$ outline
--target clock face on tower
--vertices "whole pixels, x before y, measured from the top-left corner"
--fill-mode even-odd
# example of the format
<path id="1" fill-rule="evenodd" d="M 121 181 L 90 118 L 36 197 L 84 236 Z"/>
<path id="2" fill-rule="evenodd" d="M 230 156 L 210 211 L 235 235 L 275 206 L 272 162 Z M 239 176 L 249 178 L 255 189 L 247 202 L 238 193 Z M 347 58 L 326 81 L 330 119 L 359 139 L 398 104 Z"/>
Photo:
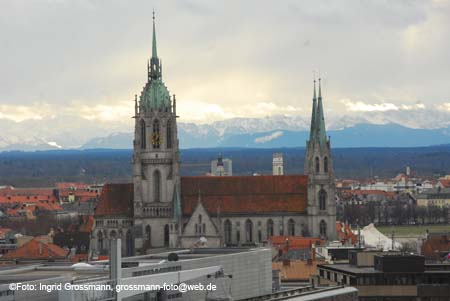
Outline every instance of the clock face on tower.
<path id="1" fill-rule="evenodd" d="M 160 135 L 159 132 L 154 132 L 152 135 L 152 144 L 154 148 L 159 148 L 161 144 L 162 140 Z"/>

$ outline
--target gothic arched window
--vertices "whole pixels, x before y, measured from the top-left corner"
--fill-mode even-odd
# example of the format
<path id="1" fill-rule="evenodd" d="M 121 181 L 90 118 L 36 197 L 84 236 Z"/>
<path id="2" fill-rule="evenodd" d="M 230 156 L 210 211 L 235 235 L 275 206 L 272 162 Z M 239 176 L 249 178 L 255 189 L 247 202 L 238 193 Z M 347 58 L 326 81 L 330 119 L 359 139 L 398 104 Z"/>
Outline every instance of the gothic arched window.
<path id="1" fill-rule="evenodd" d="M 167 223 L 164 227 L 164 246 L 169 246 L 170 230 L 168 229 L 170 229 L 168 224 Z"/>
<path id="2" fill-rule="evenodd" d="M 326 156 L 324 159 L 324 172 L 328 172 L 328 159 Z"/>
<path id="3" fill-rule="evenodd" d="M 327 233 L 327 225 L 325 221 L 323 219 L 320 223 L 320 234 L 322 237 L 326 237 Z"/>
<path id="4" fill-rule="evenodd" d="M 319 173 L 320 171 L 320 160 L 317 156 L 315 159 L 315 169 L 316 173 Z"/>
<path id="5" fill-rule="evenodd" d="M 253 240 L 253 225 L 252 221 L 248 219 L 245 224 L 245 230 L 246 238 L 246 242 L 252 242 Z"/>
<path id="6" fill-rule="evenodd" d="M 151 247 L 151 226 L 149 225 L 147 225 L 145 229 L 145 232 L 148 246 Z"/>
<path id="7" fill-rule="evenodd" d="M 132 234 L 130 230 L 128 230 L 126 234 L 126 256 L 132 256 L 134 252 L 133 251 L 134 248 L 133 243 L 133 238 Z"/>
<path id="8" fill-rule="evenodd" d="M 167 123 L 166 134 L 166 144 L 168 149 L 172 148 L 172 124 L 170 119 Z"/>
<path id="9" fill-rule="evenodd" d="M 158 120 L 156 118 L 153 123 L 152 141 L 153 148 L 159 149 L 160 147 L 161 142 L 160 129 L 160 125 Z"/>
<path id="10" fill-rule="evenodd" d="M 112 239 L 116 239 L 117 235 L 115 230 L 112 230 L 110 233 L 110 238 Z"/>
<path id="11" fill-rule="evenodd" d="M 280 236 L 284 235 L 284 228 L 283 221 L 280 221 L 279 224 L 279 234 Z"/>
<path id="12" fill-rule="evenodd" d="M 227 219 L 224 223 L 224 240 L 225 244 L 231 244 L 232 226 L 231 222 L 228 220 Z"/>
<path id="13" fill-rule="evenodd" d="M 101 253 L 102 252 L 104 247 L 103 240 L 103 235 L 101 231 L 99 231 L 97 235 L 98 243 L 98 249 Z"/>
<path id="14" fill-rule="evenodd" d="M 327 194 L 325 190 L 323 189 L 322 188 L 319 192 L 319 209 L 322 210 L 326 210 L 326 206 Z"/>
<path id="15" fill-rule="evenodd" d="M 274 224 L 272 219 L 269 219 L 267 222 L 267 238 L 268 238 L 274 235 Z"/>
<path id="16" fill-rule="evenodd" d="M 145 122 L 146 121 L 142 120 L 140 122 L 140 138 L 141 148 L 144 149 L 146 148 L 146 127 Z"/>
<path id="17" fill-rule="evenodd" d="M 295 236 L 295 223 L 293 219 L 289 219 L 288 224 L 288 235 L 291 236 Z"/>
<path id="18" fill-rule="evenodd" d="M 161 174 L 159 170 L 155 170 L 154 174 L 153 175 L 153 183 L 154 201 L 156 202 L 160 202 L 161 200 Z"/>

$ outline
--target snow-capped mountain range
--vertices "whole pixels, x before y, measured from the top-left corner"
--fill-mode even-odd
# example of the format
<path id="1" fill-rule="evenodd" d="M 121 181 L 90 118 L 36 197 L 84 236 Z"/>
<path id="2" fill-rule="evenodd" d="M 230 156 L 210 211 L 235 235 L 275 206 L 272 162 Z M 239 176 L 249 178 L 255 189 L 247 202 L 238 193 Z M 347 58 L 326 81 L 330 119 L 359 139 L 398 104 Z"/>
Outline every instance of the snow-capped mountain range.
<path id="1" fill-rule="evenodd" d="M 331 112 L 326 112 L 326 124 L 334 145 L 339 147 L 352 146 L 422 146 L 434 144 L 450 144 L 450 112 L 434 110 L 401 110 L 395 111 L 355 113 L 343 115 L 336 115 Z M 52 119 L 40 120 L 29 120 L 18 122 L 0 119 L 0 150 L 36 150 L 59 149 L 88 148 L 132 148 L 133 121 L 128 121 L 124 123 L 104 123 L 73 116 L 58 116 Z M 180 144 L 182 148 L 204 147 L 277 147 L 304 146 L 309 130 L 309 117 L 277 115 L 263 118 L 234 118 L 206 124 L 198 124 L 182 122 L 178 124 Z"/>

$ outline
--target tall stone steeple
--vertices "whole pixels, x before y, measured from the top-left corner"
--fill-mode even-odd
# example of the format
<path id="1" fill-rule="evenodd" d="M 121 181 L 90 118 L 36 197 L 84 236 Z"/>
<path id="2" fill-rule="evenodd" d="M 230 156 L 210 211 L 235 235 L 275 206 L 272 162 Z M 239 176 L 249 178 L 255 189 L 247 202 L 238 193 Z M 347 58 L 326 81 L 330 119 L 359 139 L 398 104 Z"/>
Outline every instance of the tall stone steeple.
<path id="1" fill-rule="evenodd" d="M 308 226 L 310 235 L 325 237 L 333 240 L 336 236 L 335 224 L 336 220 L 335 187 L 335 182 L 333 166 L 332 162 L 330 141 L 326 135 L 321 84 L 321 79 L 319 79 L 318 98 L 316 98 L 316 81 L 314 81 L 313 104 L 310 131 L 310 138 L 307 142 L 306 156 L 305 161 L 305 174 L 308 175 L 308 203 L 307 210 L 310 217 Z"/>
<path id="2" fill-rule="evenodd" d="M 151 57 L 147 65 L 148 79 L 140 95 L 135 116 L 135 131 L 133 165 L 135 238 L 135 250 L 142 254 L 150 247 L 160 247 L 167 246 L 176 240 L 169 237 L 175 233 L 174 229 L 178 229 L 181 211 L 179 163 L 179 144 L 177 136 L 177 127 L 175 107 L 175 96 L 171 97 L 167 88 L 162 80 L 162 69 L 161 62 L 157 54 L 156 32 L 155 17 L 153 12 L 153 26 L 152 49 Z"/>
<path id="3" fill-rule="evenodd" d="M 153 10 L 153 27 L 152 48 L 152 55 L 150 59 L 150 64 L 148 70 L 148 74 L 149 80 L 152 79 L 161 79 L 162 72 L 162 68 L 160 60 L 157 55 L 157 44 L 156 39 L 155 18 L 155 13 Z"/>

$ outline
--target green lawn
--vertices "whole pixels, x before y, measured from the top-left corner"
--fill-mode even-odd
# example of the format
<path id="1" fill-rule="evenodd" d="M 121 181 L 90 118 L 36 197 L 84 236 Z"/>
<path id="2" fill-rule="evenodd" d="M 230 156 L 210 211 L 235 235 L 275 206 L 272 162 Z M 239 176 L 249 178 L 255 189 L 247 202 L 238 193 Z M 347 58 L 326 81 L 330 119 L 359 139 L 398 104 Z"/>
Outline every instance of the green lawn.
<path id="1" fill-rule="evenodd" d="M 377 226 L 376 228 L 381 232 L 386 235 L 391 235 L 392 231 L 394 231 L 396 235 L 418 235 L 425 234 L 427 229 L 431 232 L 450 232 L 450 224 L 445 225 L 441 224 L 439 225 L 412 225 L 390 226 Z"/>

